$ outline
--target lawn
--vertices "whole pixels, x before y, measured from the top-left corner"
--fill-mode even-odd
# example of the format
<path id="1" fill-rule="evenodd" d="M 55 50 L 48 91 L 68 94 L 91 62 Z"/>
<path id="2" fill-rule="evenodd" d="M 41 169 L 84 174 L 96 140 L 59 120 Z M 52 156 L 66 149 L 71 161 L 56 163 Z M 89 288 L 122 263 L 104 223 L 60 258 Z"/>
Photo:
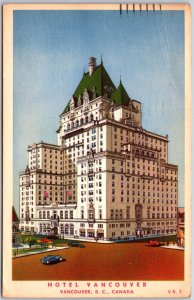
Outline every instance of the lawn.
<path id="1" fill-rule="evenodd" d="M 40 246 L 36 245 L 38 246 L 31 248 L 23 248 L 13 249 L 12 252 L 12 256 L 14 257 L 21 254 L 26 254 L 30 252 L 30 253 L 32 252 L 41 251 L 39 252 L 46 250 L 44 249 L 49 248 L 45 246 L 45 247 Z"/>

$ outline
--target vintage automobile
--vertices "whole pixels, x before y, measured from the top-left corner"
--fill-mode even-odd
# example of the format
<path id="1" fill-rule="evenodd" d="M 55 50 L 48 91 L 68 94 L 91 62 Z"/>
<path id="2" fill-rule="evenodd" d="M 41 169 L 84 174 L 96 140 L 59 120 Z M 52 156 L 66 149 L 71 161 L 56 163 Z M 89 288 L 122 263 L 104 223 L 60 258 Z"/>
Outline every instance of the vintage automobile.
<path id="1" fill-rule="evenodd" d="M 150 240 L 149 242 L 145 244 L 145 246 L 152 247 L 157 247 L 162 246 L 162 243 L 156 240 Z"/>
<path id="2" fill-rule="evenodd" d="M 56 263 L 61 262 L 65 260 L 64 258 L 58 255 L 49 255 L 44 257 L 40 260 L 42 264 L 47 264 L 47 265 Z"/>
<path id="3" fill-rule="evenodd" d="M 70 242 L 68 243 L 69 247 L 74 247 L 85 248 L 85 245 L 78 242 Z"/>

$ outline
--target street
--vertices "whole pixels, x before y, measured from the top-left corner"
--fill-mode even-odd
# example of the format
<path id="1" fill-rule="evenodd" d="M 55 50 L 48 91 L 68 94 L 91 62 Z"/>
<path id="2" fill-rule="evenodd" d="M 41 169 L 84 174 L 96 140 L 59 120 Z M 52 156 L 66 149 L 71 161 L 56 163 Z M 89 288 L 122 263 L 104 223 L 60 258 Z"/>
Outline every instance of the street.
<path id="1" fill-rule="evenodd" d="M 70 247 L 72 248 L 45 253 L 23 257 L 13 259 L 13 280 L 96 280 L 184 280 L 184 251 L 174 250 L 157 247 L 146 247 L 144 243 L 130 243 L 110 244 L 84 243 L 86 247 L 82 248 Z M 52 265 L 44 265 L 39 261 L 43 257 L 51 254 L 56 255 L 60 255 L 64 257 L 66 261 Z"/>

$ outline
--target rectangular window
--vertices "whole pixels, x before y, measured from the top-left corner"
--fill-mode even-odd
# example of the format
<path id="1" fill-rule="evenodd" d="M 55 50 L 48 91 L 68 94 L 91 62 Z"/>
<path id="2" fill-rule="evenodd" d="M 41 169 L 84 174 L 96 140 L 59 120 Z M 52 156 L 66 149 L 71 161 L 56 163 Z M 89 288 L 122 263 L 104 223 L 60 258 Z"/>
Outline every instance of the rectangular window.
<path id="1" fill-rule="evenodd" d="M 65 219 L 68 219 L 68 211 L 65 211 Z"/>
<path id="2" fill-rule="evenodd" d="M 73 211 L 70 211 L 70 219 L 73 219 Z"/>

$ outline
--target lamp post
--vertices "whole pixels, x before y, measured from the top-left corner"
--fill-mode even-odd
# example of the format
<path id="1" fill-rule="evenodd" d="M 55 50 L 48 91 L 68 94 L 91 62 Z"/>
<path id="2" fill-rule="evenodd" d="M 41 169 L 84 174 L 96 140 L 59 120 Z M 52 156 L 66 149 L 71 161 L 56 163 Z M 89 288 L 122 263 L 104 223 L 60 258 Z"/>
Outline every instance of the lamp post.
<path id="1" fill-rule="evenodd" d="M 165 231 L 165 224 L 163 227 L 163 245 L 164 243 Z"/>
<path id="2" fill-rule="evenodd" d="M 51 219 L 51 229 L 53 224 L 54 234 L 54 235 L 56 234 L 55 231 L 56 226 L 58 229 L 59 223 L 59 217 L 57 215 L 58 202 L 52 204 L 53 208 L 53 215 Z"/>
<path id="3" fill-rule="evenodd" d="M 141 226 L 142 222 L 142 204 L 139 203 L 139 199 L 138 201 L 138 204 L 135 205 L 135 209 L 136 221 L 137 226 L 136 229 L 136 236 L 139 237 L 141 236 L 142 228 Z"/>
<path id="4" fill-rule="evenodd" d="M 16 246 L 17 252 L 16 250 L 16 255 L 18 255 L 18 246 L 19 248 L 18 238 L 16 234 Z"/>

